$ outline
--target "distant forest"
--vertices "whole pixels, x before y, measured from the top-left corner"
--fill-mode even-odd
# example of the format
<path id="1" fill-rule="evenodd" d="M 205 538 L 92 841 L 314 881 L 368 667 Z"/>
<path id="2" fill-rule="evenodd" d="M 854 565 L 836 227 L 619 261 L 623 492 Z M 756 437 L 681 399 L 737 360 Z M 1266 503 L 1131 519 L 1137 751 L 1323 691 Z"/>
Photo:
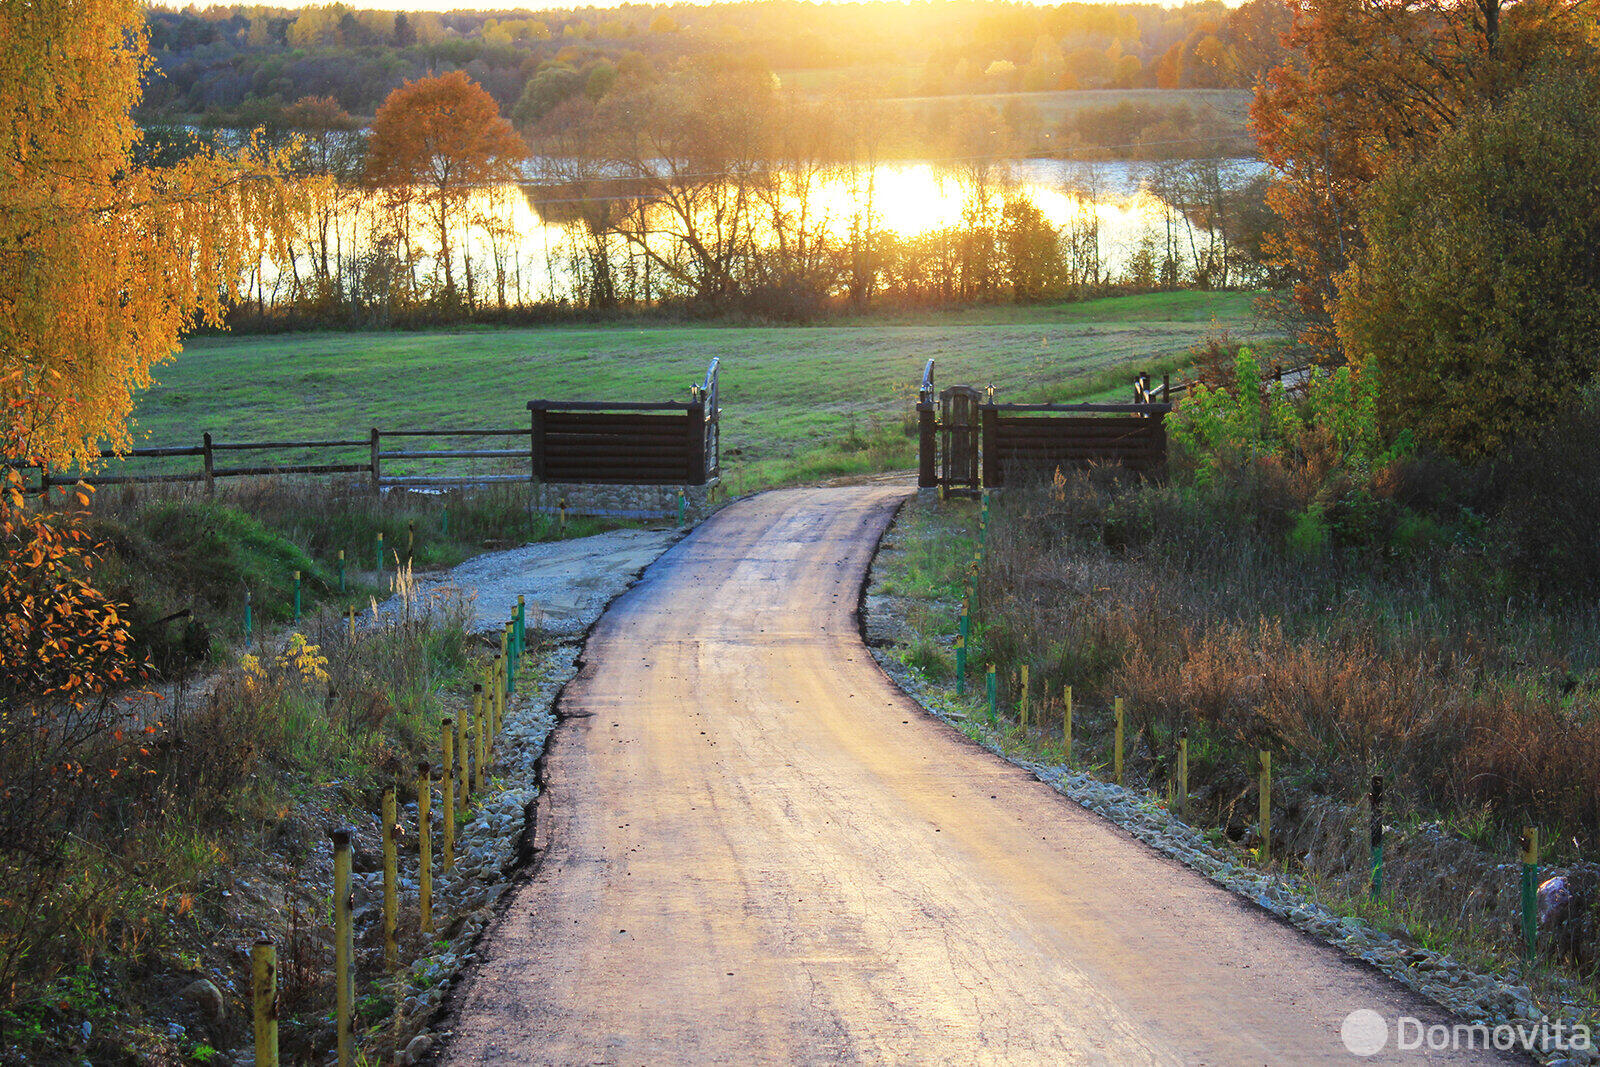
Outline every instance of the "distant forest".
<path id="1" fill-rule="evenodd" d="M 463 70 L 523 129 L 581 93 L 597 101 L 622 74 L 664 73 L 698 57 L 730 54 L 770 70 L 780 85 L 816 97 L 896 102 L 911 117 L 902 151 L 913 151 L 925 131 L 948 126 L 967 97 L 983 96 L 998 104 L 1020 151 L 1056 155 L 1082 145 L 1137 159 L 1192 154 L 1197 136 L 1221 154 L 1248 153 L 1253 147 L 1244 129 L 1245 91 L 1284 56 L 1279 36 L 1289 23 L 1282 0 L 1252 0 L 1234 9 L 1215 1 L 1183 5 L 1072 3 L 1052 7 L 965 1 L 912 7 L 898 3 L 816 4 L 777 0 L 763 4 L 658 5 L 499 12 L 410 13 L 358 10 L 335 4 L 296 9 L 245 5 L 151 10 L 148 23 L 152 57 L 139 117 L 148 125 L 180 123 L 234 127 L 273 126 L 287 108 L 305 97 L 330 98 L 354 117 L 371 117 L 389 93 L 409 79 Z M 1232 93 L 1156 94 L 1128 90 L 1236 90 Z"/>

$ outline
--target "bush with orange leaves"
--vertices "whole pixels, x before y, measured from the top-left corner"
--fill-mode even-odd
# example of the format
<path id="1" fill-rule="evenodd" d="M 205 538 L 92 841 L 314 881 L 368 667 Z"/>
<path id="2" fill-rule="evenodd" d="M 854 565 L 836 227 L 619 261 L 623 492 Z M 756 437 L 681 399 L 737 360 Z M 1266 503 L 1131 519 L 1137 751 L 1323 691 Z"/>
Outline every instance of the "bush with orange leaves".
<path id="1" fill-rule="evenodd" d="M 39 510 L 26 499 L 19 470 L 0 465 L 0 1007 L 26 994 L 29 979 L 47 976 L 52 965 L 45 948 L 76 918 L 69 896 L 57 892 L 72 856 L 96 850 L 103 835 L 102 809 L 115 792 L 106 788 L 138 758 L 137 735 L 116 700 L 144 675 L 120 611 L 91 582 L 97 551 L 81 528 L 81 512 Z"/>

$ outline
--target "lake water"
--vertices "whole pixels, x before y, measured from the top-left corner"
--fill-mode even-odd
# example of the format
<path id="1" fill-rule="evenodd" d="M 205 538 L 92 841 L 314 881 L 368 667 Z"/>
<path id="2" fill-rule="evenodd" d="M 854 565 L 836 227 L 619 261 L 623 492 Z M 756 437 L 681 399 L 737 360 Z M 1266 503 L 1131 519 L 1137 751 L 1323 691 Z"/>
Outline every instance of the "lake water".
<path id="1" fill-rule="evenodd" d="M 747 224 L 749 240 L 758 245 L 774 243 L 770 212 L 780 211 L 792 218 L 803 211 L 810 242 L 840 249 L 868 216 L 874 229 L 908 239 L 966 225 L 986 189 L 991 220 L 996 220 L 1002 195 L 1022 196 L 1062 231 L 1094 232 L 1102 276 L 1119 276 L 1142 241 L 1152 240 L 1163 250 L 1170 244 L 1184 268 L 1211 235 L 1153 191 L 1160 183 L 1151 164 L 1123 162 L 1084 163 L 1032 158 L 982 169 L 958 164 L 923 162 L 884 163 L 867 170 L 822 169 L 801 181 L 787 174 L 779 192 L 752 207 Z M 627 274 L 635 288 L 643 257 L 619 235 L 596 241 L 583 217 L 607 208 L 618 214 L 641 207 L 640 185 L 620 179 L 575 186 L 564 179 L 560 160 L 529 165 L 530 182 L 484 190 L 476 196 L 472 212 L 486 221 L 458 232 L 453 267 L 457 287 L 465 285 L 466 266 L 460 250 L 470 252 L 477 300 L 493 304 L 502 292 L 509 303 L 572 300 L 578 296 L 596 248 L 603 247 L 618 274 Z M 394 224 L 373 197 L 353 193 L 334 211 L 328 228 L 330 256 L 348 264 L 364 256 Z M 424 261 L 437 258 L 425 214 L 414 208 L 410 217 L 410 249 Z M 1256 161 L 1236 160 L 1221 164 L 1221 174 L 1231 183 L 1240 184 L 1261 171 Z M 258 290 L 266 300 L 287 279 L 269 266 L 260 273 Z M 649 237 L 652 249 L 665 252 L 674 239 L 667 232 Z M 311 259 L 301 255 L 295 269 L 301 277 L 311 272 Z"/>

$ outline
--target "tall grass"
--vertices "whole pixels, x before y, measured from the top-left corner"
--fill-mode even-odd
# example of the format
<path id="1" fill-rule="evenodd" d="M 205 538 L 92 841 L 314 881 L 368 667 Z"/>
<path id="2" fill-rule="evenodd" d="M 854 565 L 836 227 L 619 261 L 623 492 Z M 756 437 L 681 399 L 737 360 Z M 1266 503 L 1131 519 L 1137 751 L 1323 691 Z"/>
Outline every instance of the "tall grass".
<path id="1" fill-rule="evenodd" d="M 117 732 L 86 745 L 79 756 L 91 769 L 99 764 L 98 746 L 117 746 L 123 732 L 140 737 L 139 746 L 97 790 L 94 815 L 62 854 L 59 870 L 25 915 L 11 908 L 0 929 L 5 949 L 25 957 L 17 983 L 0 1004 L 0 1033 L 43 1062 L 65 1054 L 80 1019 L 91 1007 L 118 1022 L 125 1037 L 130 1017 L 174 968 L 184 969 L 182 946 L 192 946 L 214 977 L 239 963 L 223 952 L 230 939 L 253 931 L 216 927 L 235 913 L 217 897 L 242 862 L 268 893 L 241 920 L 273 937 L 284 951 L 285 981 L 292 985 L 285 1018 L 286 1047 L 309 1056 L 315 1018 L 331 1004 L 328 946 L 308 902 L 326 899 L 315 878 L 326 878 L 326 850 L 316 851 L 306 817 L 340 823 L 376 809 L 383 787 L 411 778 L 418 761 L 435 754 L 442 715 L 461 705 L 480 665 L 466 635 L 467 609 L 458 598 L 412 598 L 381 619 L 367 613 L 354 628 L 332 607 L 316 610 L 298 627 L 259 641 L 233 665 L 220 670 L 198 700 L 169 699 L 131 712 Z M 89 1055 L 98 1061 L 123 1054 L 103 1020 Z M 74 978 L 78 964 L 93 967 L 93 986 L 113 991 L 89 1005 Z M 244 1022 L 231 1020 L 205 1036 L 217 1043 L 238 1043 Z M 239 986 L 240 974 L 218 985 Z"/>
<path id="2" fill-rule="evenodd" d="M 1034 706 L 1047 725 L 1009 735 L 1037 758 L 1059 757 L 1061 687 L 1074 687 L 1075 762 L 1090 769 L 1109 763 L 1113 698 L 1127 704 L 1126 774 L 1129 785 L 1164 795 L 1173 776 L 1178 731 L 1188 730 L 1191 788 L 1186 818 L 1244 846 L 1254 844 L 1256 751 L 1273 752 L 1275 853 L 1329 903 L 1487 967 L 1515 967 L 1520 948 L 1514 860 L 1521 826 L 1539 827 L 1547 870 L 1600 860 L 1600 771 L 1592 757 L 1600 743 L 1600 617 L 1587 599 L 1502 594 L 1508 583 L 1476 541 L 1394 535 L 1357 549 L 1334 541 L 1308 553 L 1294 536 L 1307 503 L 1283 472 L 1270 463 L 1231 472 L 1206 487 L 1171 481 L 1135 481 L 1108 469 L 1081 472 L 995 494 L 986 561 L 977 583 L 969 661 L 969 693 L 992 661 L 1002 682 L 1002 708 L 1015 708 L 1019 667 L 1029 665 Z M 903 545 L 882 590 L 912 602 L 902 610 L 912 629 L 901 656 L 933 682 L 949 676 L 949 644 L 976 529 L 969 504 L 909 507 L 895 536 Z M 1384 904 L 1369 903 L 1365 792 L 1373 774 L 1384 775 L 1390 838 Z M 1568 975 L 1589 975 L 1598 947 L 1586 944 L 1567 957 Z"/>

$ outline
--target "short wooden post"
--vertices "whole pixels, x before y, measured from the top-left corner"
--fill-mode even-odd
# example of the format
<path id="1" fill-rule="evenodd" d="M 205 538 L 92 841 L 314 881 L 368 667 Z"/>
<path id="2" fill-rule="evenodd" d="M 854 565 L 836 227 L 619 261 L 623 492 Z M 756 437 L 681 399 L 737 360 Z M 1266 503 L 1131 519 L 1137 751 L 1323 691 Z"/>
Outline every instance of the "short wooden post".
<path id="1" fill-rule="evenodd" d="M 349 637 L 352 644 L 356 641 L 357 633 L 355 618 L 355 610 L 354 606 L 347 607 L 349 633 Z"/>
<path id="2" fill-rule="evenodd" d="M 455 838 L 455 782 L 453 720 L 447 715 L 441 719 L 441 735 L 443 770 L 441 781 L 442 797 L 443 840 L 443 867 L 446 871 L 453 869 L 453 857 Z"/>
<path id="3" fill-rule="evenodd" d="M 380 431 L 376 428 L 370 428 L 370 488 L 375 495 L 380 492 L 381 484 L 380 443 Z"/>
<path id="4" fill-rule="evenodd" d="M 1188 790 L 1188 731 L 1186 726 L 1180 730 L 1177 759 L 1177 790 L 1175 798 L 1175 809 L 1181 815 L 1185 812 Z"/>
<path id="5" fill-rule="evenodd" d="M 215 484 L 213 442 L 212 435 L 206 431 L 202 436 L 203 475 L 207 496 L 214 496 Z"/>
<path id="6" fill-rule="evenodd" d="M 1537 829 L 1533 827 L 1525 827 L 1522 831 L 1521 858 L 1521 924 L 1524 946 L 1524 960 L 1526 965 L 1531 967 L 1535 962 L 1537 943 L 1537 873 L 1539 858 Z"/>
<path id="7" fill-rule="evenodd" d="M 1029 725 L 1029 704 L 1030 670 L 1029 665 L 1025 664 L 1020 667 L 1020 675 L 1021 689 L 1019 707 L 1020 725 L 1025 731 Z"/>
<path id="8" fill-rule="evenodd" d="M 418 805 L 419 880 L 419 897 L 420 929 L 425 933 L 434 930 L 432 911 L 431 829 L 431 768 L 429 763 L 421 761 L 418 765 L 417 789 Z"/>
<path id="9" fill-rule="evenodd" d="M 352 1025 L 354 1007 L 353 940 L 351 876 L 352 870 L 351 838 L 349 829 L 339 829 L 332 832 L 334 851 L 334 900 L 336 1023 L 337 1067 L 355 1067 Z"/>
<path id="10" fill-rule="evenodd" d="M 1258 856 L 1263 863 L 1270 858 L 1271 831 L 1270 804 L 1271 782 L 1271 758 L 1269 750 L 1260 750 L 1259 757 L 1260 761 L 1259 786 L 1260 811 L 1259 816 L 1261 842 Z"/>
<path id="11" fill-rule="evenodd" d="M 565 537 L 567 526 L 567 501 L 565 497 L 562 497 L 559 502 L 559 536 Z"/>
<path id="12" fill-rule="evenodd" d="M 1384 830 L 1382 811 L 1383 799 L 1383 779 L 1381 775 L 1372 775 L 1369 796 L 1369 832 L 1372 876 L 1371 889 L 1372 898 L 1376 899 L 1381 896 L 1382 889 Z"/>
<path id="13" fill-rule="evenodd" d="M 1114 743 L 1113 758 L 1114 780 L 1119 786 L 1124 784 L 1124 772 L 1123 765 L 1125 716 L 1124 701 L 1122 697 L 1115 697 L 1114 702 Z"/>
<path id="14" fill-rule="evenodd" d="M 470 759 L 469 729 L 471 716 L 470 710 L 464 710 L 462 715 L 456 720 L 456 746 L 459 753 L 459 798 L 463 808 L 468 804 L 470 793 L 469 787 Z"/>
<path id="15" fill-rule="evenodd" d="M 496 663 L 497 676 L 495 711 L 492 738 L 497 740 L 503 725 L 506 707 L 506 697 L 509 686 L 508 664 L 505 656 L 501 656 Z"/>
<path id="16" fill-rule="evenodd" d="M 1063 738 L 1065 762 L 1069 767 L 1072 763 L 1073 747 L 1073 687 L 1067 684 L 1064 688 L 1063 697 Z"/>
<path id="17" fill-rule="evenodd" d="M 385 790 L 381 804 L 383 865 L 383 940 L 385 965 L 391 968 L 398 963 L 398 949 L 396 935 L 398 912 L 397 853 L 396 835 L 397 829 L 397 802 L 395 789 L 391 787 Z"/>
<path id="18" fill-rule="evenodd" d="M 505 674 L 501 688 L 502 693 L 511 691 L 513 685 L 509 668 L 509 659 L 511 644 L 511 625 L 508 621 L 502 628 L 500 636 L 500 653 L 499 662 Z"/>
<path id="19" fill-rule="evenodd" d="M 407 565 L 411 563 L 414 556 L 415 540 L 415 520 L 408 520 L 407 529 L 407 540 L 406 559 Z"/>
<path id="20" fill-rule="evenodd" d="M 484 697 L 484 688 L 482 683 L 473 683 L 473 718 L 475 738 L 474 792 L 481 796 L 484 788 L 484 768 L 486 753 L 486 741 Z"/>
<path id="21" fill-rule="evenodd" d="M 257 1067 L 277 1067 L 279 1061 L 278 1036 L 277 964 L 275 946 L 269 938 L 261 937 L 256 940 L 252 949 L 252 1007 L 254 1042 L 254 1062 Z"/>

